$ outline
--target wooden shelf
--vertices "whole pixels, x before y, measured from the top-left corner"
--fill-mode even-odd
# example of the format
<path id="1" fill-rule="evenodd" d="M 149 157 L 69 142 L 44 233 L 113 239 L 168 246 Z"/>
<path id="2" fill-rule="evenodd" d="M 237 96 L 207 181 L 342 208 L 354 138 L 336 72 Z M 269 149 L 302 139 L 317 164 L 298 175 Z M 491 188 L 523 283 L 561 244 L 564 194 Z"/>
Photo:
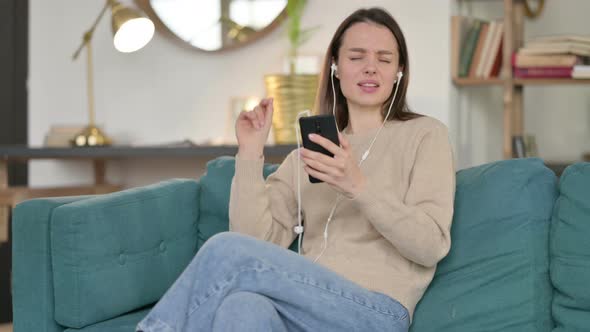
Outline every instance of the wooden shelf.
<path id="1" fill-rule="evenodd" d="M 521 79 L 515 78 L 512 83 L 517 86 L 534 85 L 583 85 L 590 84 L 590 79 L 574 79 L 554 78 L 532 79 Z M 453 83 L 458 86 L 482 86 L 499 85 L 503 85 L 505 81 L 504 79 L 496 78 L 488 79 L 466 78 L 454 78 Z"/>
<path id="2" fill-rule="evenodd" d="M 504 82 L 504 80 L 499 78 L 484 79 L 478 78 L 453 78 L 453 81 L 456 85 L 461 86 L 481 86 L 498 85 L 502 85 Z"/>
<path id="3" fill-rule="evenodd" d="M 590 84 L 590 79 L 566 79 L 568 78 L 563 79 L 553 78 L 554 79 L 548 78 L 541 79 L 514 79 L 514 85 L 524 86 L 525 85 L 579 85 Z"/>
<path id="4" fill-rule="evenodd" d="M 217 146 L 209 145 L 198 145 L 185 147 L 165 146 L 119 146 L 97 147 L 66 147 L 62 148 L 40 147 L 32 147 L 20 145 L 0 145 L 0 160 L 5 159 L 17 160 L 40 159 L 119 159 L 142 158 L 186 158 L 199 157 L 211 159 L 220 156 L 233 156 L 237 153 L 238 145 L 221 145 Z M 267 145 L 264 149 L 264 153 L 266 157 L 282 157 L 286 156 L 298 146 L 289 144 L 290 145 Z"/>

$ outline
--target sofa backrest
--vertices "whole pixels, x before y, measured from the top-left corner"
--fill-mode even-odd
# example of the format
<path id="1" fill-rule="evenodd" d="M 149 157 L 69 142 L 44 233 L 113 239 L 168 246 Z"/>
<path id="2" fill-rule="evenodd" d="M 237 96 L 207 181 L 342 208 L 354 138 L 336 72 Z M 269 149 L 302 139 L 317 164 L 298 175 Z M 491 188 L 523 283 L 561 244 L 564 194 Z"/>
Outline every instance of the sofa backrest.
<path id="1" fill-rule="evenodd" d="M 539 159 L 515 159 L 492 163 L 459 171 L 457 177 L 454 217 L 451 234 L 452 244 L 450 253 L 438 265 L 434 279 L 416 309 L 411 332 L 436 331 L 537 331 L 550 331 L 552 326 L 550 310 L 552 290 L 549 278 L 548 237 L 552 207 L 557 196 L 556 177 Z"/>
<path id="2" fill-rule="evenodd" d="M 556 202 L 552 220 L 550 241 L 551 279 L 554 289 L 554 294 L 552 308 L 553 318 L 556 325 L 554 332 L 579 331 L 590 331 L 590 163 L 580 163 L 568 167 L 561 176 L 559 185 L 560 195 Z"/>
<path id="3" fill-rule="evenodd" d="M 228 213 L 229 207 L 229 199 L 232 181 L 235 171 L 235 157 L 224 156 L 215 159 L 208 162 L 206 173 L 201 177 L 199 181 L 201 185 L 200 206 L 200 216 L 198 226 L 197 243 L 197 247 L 200 248 L 208 238 L 220 232 L 228 231 L 229 227 L 229 217 Z M 278 165 L 265 164 L 263 168 L 263 174 L 264 178 L 278 169 Z"/>
<path id="4" fill-rule="evenodd" d="M 439 263 L 434 279 L 417 307 L 411 332 L 440 331 L 551 331 L 553 324 L 551 317 L 552 288 L 549 275 L 549 231 L 553 206 L 557 196 L 557 179 L 554 173 L 544 165 L 541 159 L 530 158 L 501 161 L 458 171 L 454 219 L 452 229 L 452 247 L 448 256 Z M 218 232 L 227 230 L 229 192 L 234 171 L 234 159 L 230 157 L 216 158 L 208 163 L 207 174 L 201 178 L 201 217 L 199 223 L 199 247 L 208 238 Z M 276 169 L 276 165 L 265 165 L 264 177 Z"/>

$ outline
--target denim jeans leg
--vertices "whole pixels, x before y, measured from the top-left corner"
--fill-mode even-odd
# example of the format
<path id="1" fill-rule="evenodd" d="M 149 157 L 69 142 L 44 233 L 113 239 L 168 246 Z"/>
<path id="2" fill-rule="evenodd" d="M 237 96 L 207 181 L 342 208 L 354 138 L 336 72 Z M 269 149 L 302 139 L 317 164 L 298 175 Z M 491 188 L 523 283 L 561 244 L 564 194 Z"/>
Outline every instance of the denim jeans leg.
<path id="1" fill-rule="evenodd" d="M 408 330 L 409 319 L 407 310 L 395 300 L 385 295 L 370 291 L 313 262 L 307 258 L 273 244 L 235 233 L 221 233 L 208 240 L 182 274 L 148 315 L 138 326 L 138 331 L 154 332 L 159 331 L 212 331 L 217 314 L 232 319 L 224 312 L 218 312 L 225 300 L 231 300 L 233 293 L 246 292 L 258 294 L 269 300 L 289 331 L 389 331 L 400 332 Z M 265 310 L 270 317 L 258 318 L 270 324 L 275 324 L 273 311 Z M 233 307 L 232 300 L 226 307 Z"/>
<path id="2" fill-rule="evenodd" d="M 251 292 L 240 291 L 232 293 L 224 298 L 215 315 L 213 322 L 213 332 L 229 332 L 233 331 L 256 332 L 261 331 L 288 332 L 287 328 L 271 300 L 263 295 Z"/>

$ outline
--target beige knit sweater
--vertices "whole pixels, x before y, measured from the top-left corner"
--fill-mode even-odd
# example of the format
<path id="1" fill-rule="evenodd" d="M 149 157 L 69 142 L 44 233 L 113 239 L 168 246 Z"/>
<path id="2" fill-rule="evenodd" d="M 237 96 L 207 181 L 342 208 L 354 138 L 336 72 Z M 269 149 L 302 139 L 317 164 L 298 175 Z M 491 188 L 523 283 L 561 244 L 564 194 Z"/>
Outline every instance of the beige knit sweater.
<path id="1" fill-rule="evenodd" d="M 384 293 L 396 299 L 408 309 L 411 315 L 433 277 L 437 263 L 448 253 L 451 244 L 450 231 L 453 212 L 455 173 L 452 151 L 446 127 L 440 122 L 427 116 L 407 121 L 388 121 L 376 141 L 369 156 L 360 167 L 367 180 L 367 188 L 353 200 L 344 198 L 338 206 L 329 228 L 328 246 L 318 263 L 368 289 Z M 321 253 L 325 223 L 338 194 L 327 183 L 311 184 L 302 166 L 297 165 L 297 151 L 292 151 L 274 174 L 264 180 L 262 174 L 263 160 L 246 160 L 237 155 L 235 175 L 232 184 L 229 213 L 231 230 L 288 247 L 296 237 L 293 228 L 297 223 L 297 168 L 301 167 L 301 192 L 305 229 L 302 251 L 303 255 L 313 260 Z M 346 134 L 358 159 L 366 149 L 377 130 L 359 135 Z"/>

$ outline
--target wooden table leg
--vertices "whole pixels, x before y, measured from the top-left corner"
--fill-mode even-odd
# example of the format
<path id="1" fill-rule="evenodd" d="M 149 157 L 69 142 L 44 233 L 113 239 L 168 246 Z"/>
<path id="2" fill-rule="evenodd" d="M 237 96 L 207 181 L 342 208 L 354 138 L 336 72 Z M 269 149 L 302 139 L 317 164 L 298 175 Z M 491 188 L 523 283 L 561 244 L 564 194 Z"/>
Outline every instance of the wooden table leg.
<path id="1" fill-rule="evenodd" d="M 94 177 L 95 185 L 101 185 L 106 184 L 106 179 L 105 181 L 106 173 L 106 169 L 105 160 L 99 159 L 97 159 L 93 161 L 94 173 Z"/>
<path id="2" fill-rule="evenodd" d="M 0 243 L 8 242 L 9 237 L 9 224 L 10 206 L 4 205 L 0 205 Z M 8 189 L 8 162 L 4 159 L 0 159 L 0 192 Z"/>

